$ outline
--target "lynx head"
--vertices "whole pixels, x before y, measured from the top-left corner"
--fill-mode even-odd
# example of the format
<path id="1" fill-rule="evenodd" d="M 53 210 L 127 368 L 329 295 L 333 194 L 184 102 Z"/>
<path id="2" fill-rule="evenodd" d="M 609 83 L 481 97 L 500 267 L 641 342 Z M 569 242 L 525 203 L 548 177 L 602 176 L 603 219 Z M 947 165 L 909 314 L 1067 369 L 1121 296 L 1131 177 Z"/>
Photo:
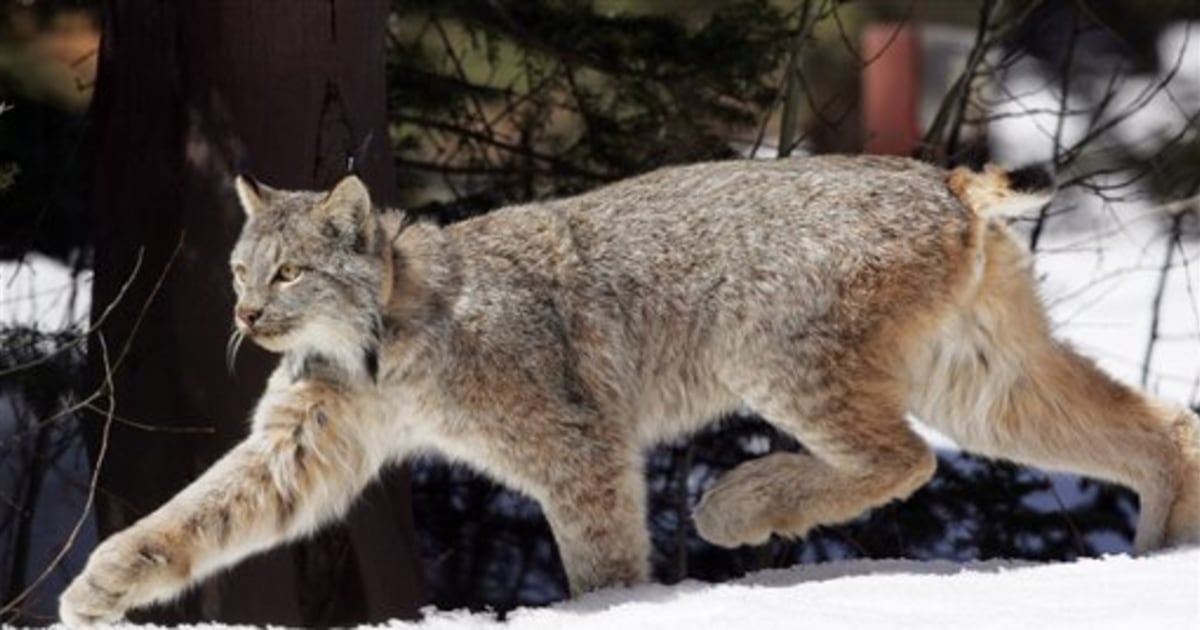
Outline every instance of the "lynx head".
<path id="1" fill-rule="evenodd" d="M 373 373 L 379 331 L 381 290 L 385 281 L 384 241 L 366 186 L 354 175 L 345 177 L 329 192 L 275 190 L 240 175 L 234 186 L 247 218 L 230 260 L 237 300 L 234 315 L 236 329 L 229 346 L 231 363 L 243 335 L 268 350 L 292 354 L 301 359 L 319 358 L 353 371 L 365 369 Z"/>

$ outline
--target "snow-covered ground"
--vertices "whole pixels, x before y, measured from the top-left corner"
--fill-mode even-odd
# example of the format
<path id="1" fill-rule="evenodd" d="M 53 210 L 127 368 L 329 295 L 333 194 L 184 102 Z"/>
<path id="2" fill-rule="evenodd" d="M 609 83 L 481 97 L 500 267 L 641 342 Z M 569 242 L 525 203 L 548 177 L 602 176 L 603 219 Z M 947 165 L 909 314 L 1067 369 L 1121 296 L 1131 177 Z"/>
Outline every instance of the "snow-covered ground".
<path id="1" fill-rule="evenodd" d="M 1200 627 L 1200 549 L 1190 549 L 1141 558 L 1116 556 L 1059 564 L 1026 564 L 997 561 L 965 564 L 909 561 L 851 561 L 765 571 L 719 585 L 694 582 L 604 591 L 546 608 L 517 609 L 500 622 L 492 614 L 428 610 L 421 622 L 392 622 L 380 627 L 427 630 L 722 630 L 778 630 L 794 628 L 885 630 L 948 628 L 994 629 L 1113 630 L 1194 630 Z M 201 625 L 197 628 L 218 628 L 223 626 Z"/>
<path id="2" fill-rule="evenodd" d="M 767 571 L 723 584 L 688 582 L 672 586 L 654 585 L 631 589 L 605 591 L 547 608 L 517 610 L 503 623 L 489 615 L 431 611 L 421 623 L 390 623 L 391 628 L 420 628 L 424 630 L 472 630 L 492 628 L 510 630 L 601 630 L 682 629 L 686 630 L 820 628 L 824 630 L 930 628 L 1095 630 L 1140 628 L 1162 630 L 1200 628 L 1200 548 L 1141 558 L 1114 556 L 1062 564 L 1035 565 L 994 562 L 965 564 L 907 561 L 851 561 Z"/>

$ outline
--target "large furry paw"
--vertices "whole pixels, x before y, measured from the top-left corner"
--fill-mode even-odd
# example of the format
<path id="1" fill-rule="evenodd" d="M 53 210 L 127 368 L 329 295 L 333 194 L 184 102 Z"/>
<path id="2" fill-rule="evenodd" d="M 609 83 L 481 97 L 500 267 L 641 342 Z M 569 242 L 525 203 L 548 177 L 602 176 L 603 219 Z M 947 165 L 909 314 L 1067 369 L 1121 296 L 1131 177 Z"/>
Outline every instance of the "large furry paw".
<path id="1" fill-rule="evenodd" d="M 69 585 L 60 598 L 59 615 L 62 622 L 69 626 L 83 626 L 97 624 L 111 624 L 123 618 L 127 610 L 149 600 L 156 591 L 162 591 L 167 584 L 167 557 L 158 545 L 131 532 L 122 532 L 105 541 L 91 555 L 83 572 Z"/>
<path id="2" fill-rule="evenodd" d="M 709 542 L 725 548 L 734 548 L 744 545 L 761 545 L 767 541 L 771 533 L 770 529 L 754 522 L 752 518 L 746 518 L 747 514 L 739 511 L 740 498 L 707 493 L 693 512 L 693 521 L 700 536 Z"/>
<path id="3" fill-rule="evenodd" d="M 766 543 L 772 533 L 772 529 L 765 518 L 766 498 L 749 486 L 745 480 L 734 475 L 736 470 L 729 473 L 705 493 L 693 512 L 693 521 L 698 532 L 702 538 L 720 547 L 733 548 L 744 545 L 756 546 Z"/>
<path id="4" fill-rule="evenodd" d="M 705 540 L 722 547 L 732 548 L 744 545 L 754 546 L 766 543 L 773 533 L 798 537 L 803 536 L 815 524 L 805 516 L 802 503 L 794 496 L 781 496 L 779 491 L 782 486 L 795 492 L 795 481 L 780 474 L 787 468 L 781 465 L 785 459 L 799 457 L 789 453 L 778 453 L 744 463 L 727 473 L 706 492 L 693 512 L 693 520 L 698 532 Z"/>

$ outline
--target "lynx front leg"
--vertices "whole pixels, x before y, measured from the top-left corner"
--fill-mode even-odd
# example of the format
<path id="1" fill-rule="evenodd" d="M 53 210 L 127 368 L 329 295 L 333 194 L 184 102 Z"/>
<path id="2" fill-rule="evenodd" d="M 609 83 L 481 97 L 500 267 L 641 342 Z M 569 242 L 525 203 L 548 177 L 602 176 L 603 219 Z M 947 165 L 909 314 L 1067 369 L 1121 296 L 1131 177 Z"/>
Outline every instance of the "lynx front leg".
<path id="1" fill-rule="evenodd" d="M 627 586 L 645 582 L 649 577 L 649 558 L 650 546 L 645 518 L 643 481 L 638 471 L 631 466 L 628 470 L 590 469 L 562 478 L 541 503 L 552 528 L 572 593 L 576 595 L 610 586 Z"/>
<path id="2" fill-rule="evenodd" d="M 552 529 L 572 594 L 576 595 L 605 587 L 636 584 L 648 580 L 650 547 L 645 514 L 645 485 L 638 453 L 617 425 L 593 416 L 577 417 L 568 421 L 571 412 L 551 415 L 552 420 L 503 439 L 510 445 L 500 467 L 512 476 L 508 479 L 528 489 L 539 502 Z"/>
<path id="3" fill-rule="evenodd" d="M 191 583 L 220 568 L 310 530 L 341 513 L 375 473 L 379 464 L 365 447 L 364 430 L 376 421 L 365 417 L 337 387 L 310 382 L 293 385 L 259 407 L 253 434 L 163 507 L 102 543 L 60 599 L 60 617 L 68 626 L 119 621 L 129 609 L 173 597 Z"/>

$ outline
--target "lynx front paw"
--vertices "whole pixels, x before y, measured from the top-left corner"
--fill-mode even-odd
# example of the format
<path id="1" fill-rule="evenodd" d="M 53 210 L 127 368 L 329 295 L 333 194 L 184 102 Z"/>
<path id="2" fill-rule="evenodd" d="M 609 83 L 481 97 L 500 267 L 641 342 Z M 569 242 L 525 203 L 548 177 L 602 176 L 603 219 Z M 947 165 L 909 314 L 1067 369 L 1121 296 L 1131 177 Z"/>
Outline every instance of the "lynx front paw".
<path id="1" fill-rule="evenodd" d="M 63 623 L 69 626 L 78 626 L 113 623 L 123 618 L 128 608 L 145 603 L 170 590 L 171 582 L 167 555 L 160 546 L 145 538 L 123 533 L 118 534 L 101 544 L 91 556 L 84 570 L 69 586 L 60 598 L 59 616 Z"/>

